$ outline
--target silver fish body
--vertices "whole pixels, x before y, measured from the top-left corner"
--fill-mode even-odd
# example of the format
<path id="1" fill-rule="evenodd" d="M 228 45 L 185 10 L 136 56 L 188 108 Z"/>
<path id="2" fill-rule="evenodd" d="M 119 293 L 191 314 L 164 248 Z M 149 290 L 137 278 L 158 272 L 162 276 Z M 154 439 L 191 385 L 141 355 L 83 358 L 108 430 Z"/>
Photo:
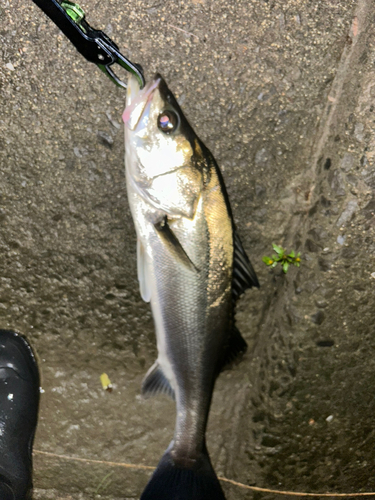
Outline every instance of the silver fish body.
<path id="1" fill-rule="evenodd" d="M 189 493 L 183 485 L 179 493 L 173 490 L 174 499 L 220 499 L 224 496 L 209 461 L 205 441 L 205 433 L 214 384 L 219 373 L 227 361 L 246 349 L 246 344 L 234 326 L 233 311 L 234 299 L 247 288 L 258 284 L 256 276 L 236 234 L 221 174 L 212 155 L 195 134 L 163 79 L 159 75 L 141 92 L 134 78 L 129 81 L 127 104 L 124 114 L 125 130 L 125 155 L 128 198 L 137 233 L 138 275 L 142 297 L 151 303 L 157 337 L 158 359 L 146 376 L 142 387 L 145 394 L 165 392 L 175 396 L 177 411 L 174 438 L 141 499 L 171 498 L 164 485 L 174 470 L 200 474 L 206 470 L 207 483 Z M 163 491 L 158 497 L 156 491 L 160 481 L 164 484 Z"/>

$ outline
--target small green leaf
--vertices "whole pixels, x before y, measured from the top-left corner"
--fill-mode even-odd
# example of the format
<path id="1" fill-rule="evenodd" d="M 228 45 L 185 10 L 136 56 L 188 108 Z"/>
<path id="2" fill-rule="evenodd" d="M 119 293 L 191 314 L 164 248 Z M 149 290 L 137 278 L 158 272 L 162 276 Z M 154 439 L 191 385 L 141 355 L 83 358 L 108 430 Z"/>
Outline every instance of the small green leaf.
<path id="1" fill-rule="evenodd" d="M 283 272 L 286 273 L 287 273 L 289 267 L 289 263 L 288 262 L 284 262 L 282 266 Z"/>
<path id="2" fill-rule="evenodd" d="M 295 252 L 292 250 L 288 255 L 288 257 L 294 258 L 295 256 Z"/>
<path id="3" fill-rule="evenodd" d="M 272 244 L 273 248 L 278 255 L 281 256 L 283 255 L 285 251 L 284 250 L 282 247 L 275 244 Z"/>

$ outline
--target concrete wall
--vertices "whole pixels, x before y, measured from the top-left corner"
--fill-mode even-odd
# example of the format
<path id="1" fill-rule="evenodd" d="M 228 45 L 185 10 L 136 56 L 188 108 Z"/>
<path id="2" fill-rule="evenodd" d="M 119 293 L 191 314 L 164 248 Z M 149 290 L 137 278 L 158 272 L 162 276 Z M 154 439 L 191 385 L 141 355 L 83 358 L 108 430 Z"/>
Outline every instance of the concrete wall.
<path id="1" fill-rule="evenodd" d="M 261 281 L 261 291 L 248 291 L 237 306 L 237 324 L 251 347 L 241 364 L 220 376 L 215 393 L 208 435 L 208 447 L 218 474 L 252 485 L 313 492 L 373 490 L 374 340 L 373 330 L 375 176 L 374 171 L 374 8 L 371 1 L 222 1 L 202 0 L 151 2 L 107 0 L 106 4 L 90 1 L 81 4 L 92 26 L 105 29 L 129 58 L 145 67 L 148 78 L 157 70 L 165 77 L 200 137 L 211 150 L 222 168 L 240 235 Z M 138 394 L 142 377 L 156 356 L 150 308 L 140 300 L 136 275 L 135 236 L 126 198 L 121 117 L 126 95 L 78 53 L 31 1 L 0 0 L 0 324 L 26 333 L 39 354 L 44 390 L 35 449 L 42 451 L 105 461 L 155 465 L 173 435 L 174 405 L 165 398 L 143 401 Z M 148 478 L 149 472 L 67 460 L 35 453 L 35 499 L 52 499 L 138 498 Z M 271 253 L 272 241 L 303 252 L 301 269 L 293 268 L 286 274 L 264 267 L 261 256 Z M 252 494 L 233 486 L 224 486 L 229 500 L 250 498 Z M 115 385 L 112 394 L 103 391 L 98 377 L 105 370 Z"/>

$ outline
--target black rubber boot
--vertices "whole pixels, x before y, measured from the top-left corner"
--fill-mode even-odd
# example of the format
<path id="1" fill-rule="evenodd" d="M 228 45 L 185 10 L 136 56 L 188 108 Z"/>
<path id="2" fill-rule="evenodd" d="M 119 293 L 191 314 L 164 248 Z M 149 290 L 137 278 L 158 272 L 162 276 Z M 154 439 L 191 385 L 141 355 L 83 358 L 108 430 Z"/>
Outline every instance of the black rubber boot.
<path id="1" fill-rule="evenodd" d="M 31 500 L 32 488 L 32 448 L 37 422 L 39 399 L 39 387 L 40 383 L 38 369 L 34 353 L 25 338 L 16 332 L 4 330 L 0 330 L 0 500 Z"/>

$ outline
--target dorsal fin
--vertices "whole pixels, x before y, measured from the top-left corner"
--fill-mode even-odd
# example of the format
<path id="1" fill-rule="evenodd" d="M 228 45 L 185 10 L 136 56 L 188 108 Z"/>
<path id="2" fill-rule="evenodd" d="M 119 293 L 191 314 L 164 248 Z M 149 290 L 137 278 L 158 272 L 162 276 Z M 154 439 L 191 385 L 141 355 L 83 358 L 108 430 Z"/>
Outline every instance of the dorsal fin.
<path id="1" fill-rule="evenodd" d="M 254 286 L 259 288 L 259 283 L 256 274 L 244 249 L 241 241 L 235 228 L 233 230 L 233 243 L 234 247 L 233 268 L 232 293 L 233 300 L 236 301 L 237 299 L 245 290 Z"/>

